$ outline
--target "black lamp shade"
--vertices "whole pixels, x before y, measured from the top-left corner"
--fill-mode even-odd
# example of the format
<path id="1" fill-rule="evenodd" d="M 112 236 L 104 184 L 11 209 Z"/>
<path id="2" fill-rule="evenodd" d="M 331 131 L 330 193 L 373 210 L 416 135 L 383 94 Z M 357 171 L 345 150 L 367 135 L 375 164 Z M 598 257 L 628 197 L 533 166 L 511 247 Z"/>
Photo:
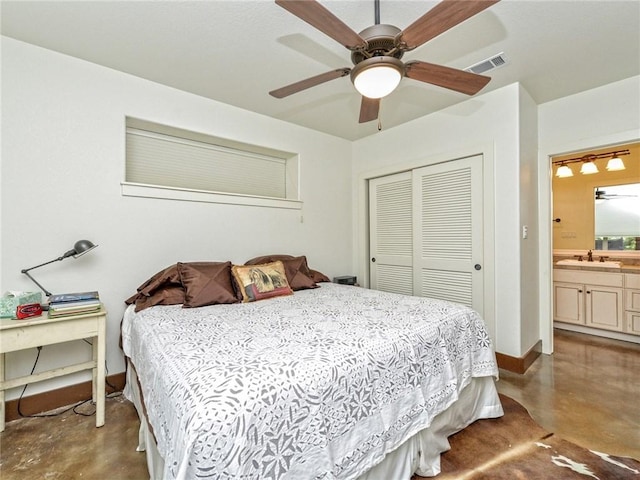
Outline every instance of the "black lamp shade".
<path id="1" fill-rule="evenodd" d="M 91 241 L 87 240 L 78 240 L 74 245 L 74 257 L 78 257 L 97 247 Z"/>

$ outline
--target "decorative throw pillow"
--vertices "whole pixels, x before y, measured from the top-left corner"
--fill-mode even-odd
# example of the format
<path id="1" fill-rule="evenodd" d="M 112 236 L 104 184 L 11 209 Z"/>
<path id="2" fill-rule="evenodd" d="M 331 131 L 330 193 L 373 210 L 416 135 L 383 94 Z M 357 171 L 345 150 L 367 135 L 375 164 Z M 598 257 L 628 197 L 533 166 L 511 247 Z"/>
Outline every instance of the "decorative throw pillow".
<path id="1" fill-rule="evenodd" d="M 231 262 L 200 262 L 178 263 L 178 268 L 182 284 L 185 290 L 185 299 L 183 307 L 187 308 L 218 304 L 229 304 L 239 302 L 232 284 L 231 273 Z"/>
<path id="2" fill-rule="evenodd" d="M 292 294 L 293 292 L 288 283 L 283 263 L 280 261 L 269 263 L 256 265 L 232 266 L 232 273 L 243 295 L 243 302 L 249 302 L 279 296 Z"/>

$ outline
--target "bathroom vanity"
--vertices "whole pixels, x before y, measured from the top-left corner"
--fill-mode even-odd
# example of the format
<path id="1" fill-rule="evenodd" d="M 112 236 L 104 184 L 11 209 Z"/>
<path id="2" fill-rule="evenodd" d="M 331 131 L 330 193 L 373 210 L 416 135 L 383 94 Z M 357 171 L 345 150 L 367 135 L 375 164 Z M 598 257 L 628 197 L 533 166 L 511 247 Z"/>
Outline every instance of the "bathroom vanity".
<path id="1" fill-rule="evenodd" d="M 614 262 L 593 262 L 559 261 L 554 264 L 554 326 L 561 328 L 637 342 L 640 343 L 640 266 L 623 264 Z"/>

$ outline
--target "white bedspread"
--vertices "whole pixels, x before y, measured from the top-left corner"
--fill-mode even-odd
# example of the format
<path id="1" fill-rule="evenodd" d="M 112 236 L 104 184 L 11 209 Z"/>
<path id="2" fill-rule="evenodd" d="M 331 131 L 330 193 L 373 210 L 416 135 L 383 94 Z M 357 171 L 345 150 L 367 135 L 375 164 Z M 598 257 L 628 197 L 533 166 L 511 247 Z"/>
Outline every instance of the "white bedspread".
<path id="1" fill-rule="evenodd" d="M 277 479 L 352 479 L 362 474 L 418 431 L 430 425 L 433 418 L 453 403 L 472 377 L 498 376 L 491 340 L 478 313 L 461 305 L 424 298 L 404 296 L 347 286 L 323 283 L 319 289 L 298 291 L 293 295 L 251 303 L 184 309 L 179 306 L 158 306 L 135 313 L 128 308 L 122 327 L 124 353 L 130 357 L 138 373 L 148 415 L 165 465 L 164 478 Z"/>

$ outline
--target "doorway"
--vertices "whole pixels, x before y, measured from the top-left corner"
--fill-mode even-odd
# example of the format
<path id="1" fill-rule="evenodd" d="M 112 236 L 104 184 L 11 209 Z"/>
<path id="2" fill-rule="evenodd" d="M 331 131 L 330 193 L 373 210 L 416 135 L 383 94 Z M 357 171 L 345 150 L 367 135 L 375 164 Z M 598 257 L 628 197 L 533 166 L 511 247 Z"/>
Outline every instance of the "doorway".
<path id="1" fill-rule="evenodd" d="M 541 319 L 540 326 L 540 336 L 543 342 L 543 353 L 549 354 L 553 353 L 553 308 L 554 304 L 553 281 L 554 247 L 554 228 L 557 237 L 560 230 L 556 224 L 565 222 L 564 235 L 564 241 L 581 236 L 586 238 L 586 233 L 580 234 L 579 228 L 568 227 L 569 213 L 555 215 L 553 205 L 555 196 L 553 185 L 558 165 L 551 163 L 555 160 L 577 157 L 591 153 L 600 153 L 627 148 L 632 145 L 637 149 L 640 145 L 637 138 L 630 139 L 625 133 L 589 139 L 571 145 L 566 148 L 557 148 L 540 151 L 540 166 L 539 175 L 542 180 L 547 177 L 548 181 L 540 181 L 540 215 L 539 219 L 540 231 L 540 284 L 539 282 Z M 594 195 L 589 206 L 583 215 L 590 215 L 593 232 L 587 236 L 590 243 L 570 245 L 562 244 L 566 252 L 585 253 L 589 250 L 596 250 Z M 613 173 L 606 170 L 607 158 L 597 165 L 600 172 Z M 591 175 L 593 191 L 602 181 Z M 573 169 L 575 176 L 579 175 L 580 165 Z M 621 253 L 635 257 L 640 257 L 640 253 Z M 628 178 L 620 183 L 632 181 Z M 600 254 L 607 255 L 607 252 L 596 252 Z M 634 162 L 638 163 L 637 156 Z"/>

